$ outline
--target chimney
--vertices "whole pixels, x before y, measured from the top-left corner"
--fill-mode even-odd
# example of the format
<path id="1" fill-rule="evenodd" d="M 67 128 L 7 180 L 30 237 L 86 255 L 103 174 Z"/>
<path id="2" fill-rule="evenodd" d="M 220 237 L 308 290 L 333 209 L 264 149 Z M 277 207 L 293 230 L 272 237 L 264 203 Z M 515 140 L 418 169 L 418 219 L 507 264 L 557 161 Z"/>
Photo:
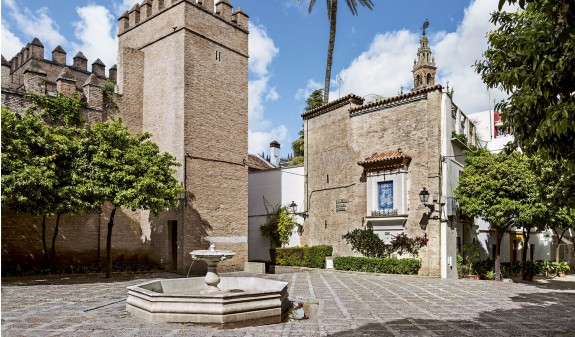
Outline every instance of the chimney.
<path id="1" fill-rule="evenodd" d="M 280 144 L 276 141 L 275 140 L 270 143 L 270 163 L 275 167 L 279 167 L 280 165 Z"/>
<path id="2" fill-rule="evenodd" d="M 65 65 L 66 63 L 66 53 L 64 49 L 59 45 L 52 51 L 52 61 L 58 64 Z"/>

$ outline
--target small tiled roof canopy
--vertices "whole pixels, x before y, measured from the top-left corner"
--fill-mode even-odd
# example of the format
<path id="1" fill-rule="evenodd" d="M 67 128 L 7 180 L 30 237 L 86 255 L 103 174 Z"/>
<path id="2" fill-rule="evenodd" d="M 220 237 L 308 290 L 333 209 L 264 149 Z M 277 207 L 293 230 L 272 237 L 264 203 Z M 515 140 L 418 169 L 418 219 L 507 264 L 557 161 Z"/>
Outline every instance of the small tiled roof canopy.
<path id="1" fill-rule="evenodd" d="M 412 158 L 411 156 L 407 155 L 400 149 L 397 150 L 387 151 L 379 153 L 375 153 L 367 158 L 363 161 L 358 162 L 358 165 L 363 166 L 366 171 L 374 171 L 384 169 L 396 169 L 409 164 Z"/>
<path id="2" fill-rule="evenodd" d="M 263 159 L 259 156 L 251 154 L 249 154 L 248 157 L 247 163 L 249 171 L 259 171 L 268 170 L 274 168 L 271 164 Z"/>

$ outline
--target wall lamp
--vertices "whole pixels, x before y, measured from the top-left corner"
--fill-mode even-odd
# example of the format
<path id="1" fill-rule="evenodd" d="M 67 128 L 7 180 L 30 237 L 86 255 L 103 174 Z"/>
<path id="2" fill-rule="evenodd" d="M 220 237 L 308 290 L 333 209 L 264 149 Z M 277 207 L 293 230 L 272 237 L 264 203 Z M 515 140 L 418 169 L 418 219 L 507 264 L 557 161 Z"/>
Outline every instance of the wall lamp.
<path id="1" fill-rule="evenodd" d="M 306 212 L 297 212 L 297 205 L 293 200 L 288 206 L 292 214 L 294 214 L 302 217 L 304 220 L 308 217 L 308 213 Z"/>
<path id="2" fill-rule="evenodd" d="M 426 206 L 430 209 L 430 212 L 433 212 L 435 208 L 435 203 L 431 203 L 427 202 L 429 201 L 430 194 L 424 186 L 422 190 L 419 194 L 420 201 Z"/>

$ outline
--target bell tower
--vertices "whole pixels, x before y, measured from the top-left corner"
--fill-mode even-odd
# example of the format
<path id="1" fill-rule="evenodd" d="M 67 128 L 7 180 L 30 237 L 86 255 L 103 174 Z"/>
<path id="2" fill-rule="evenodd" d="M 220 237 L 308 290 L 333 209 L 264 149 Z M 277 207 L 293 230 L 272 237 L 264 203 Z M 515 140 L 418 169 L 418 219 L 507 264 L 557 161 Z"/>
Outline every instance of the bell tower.
<path id="1" fill-rule="evenodd" d="M 423 32 L 420 41 L 420 46 L 418 49 L 417 58 L 414 62 L 413 70 L 412 70 L 414 81 L 413 90 L 415 90 L 426 87 L 430 87 L 435 85 L 435 80 L 436 70 L 435 61 L 428 43 L 428 40 L 425 29 L 429 27 L 429 21 L 426 20 L 422 28 Z"/>

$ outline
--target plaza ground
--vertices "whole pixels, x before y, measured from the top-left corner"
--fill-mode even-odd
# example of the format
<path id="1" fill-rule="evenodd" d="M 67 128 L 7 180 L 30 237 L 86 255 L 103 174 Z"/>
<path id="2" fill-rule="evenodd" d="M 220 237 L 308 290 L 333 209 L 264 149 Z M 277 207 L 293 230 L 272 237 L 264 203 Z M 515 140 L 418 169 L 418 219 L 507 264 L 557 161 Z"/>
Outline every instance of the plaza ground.
<path id="1" fill-rule="evenodd" d="M 341 272 L 329 270 L 278 268 L 276 274 L 258 275 L 268 278 L 289 282 L 289 295 L 291 300 L 306 303 L 308 319 L 287 321 L 283 323 L 262 326 L 228 327 L 175 323 L 150 323 L 125 312 L 126 287 L 152 279 L 181 277 L 179 275 L 161 272 L 135 275 L 117 274 L 110 281 L 99 275 L 81 275 L 50 277 L 3 278 L 1 290 L 1 336 L 200 336 L 205 337 L 228 336 L 490 336 L 575 336 L 575 275 L 559 278 L 540 278 L 533 282 L 510 283 L 487 281 L 453 280 L 412 276 L 399 276 Z M 233 275 L 258 276 L 242 272 Z"/>

